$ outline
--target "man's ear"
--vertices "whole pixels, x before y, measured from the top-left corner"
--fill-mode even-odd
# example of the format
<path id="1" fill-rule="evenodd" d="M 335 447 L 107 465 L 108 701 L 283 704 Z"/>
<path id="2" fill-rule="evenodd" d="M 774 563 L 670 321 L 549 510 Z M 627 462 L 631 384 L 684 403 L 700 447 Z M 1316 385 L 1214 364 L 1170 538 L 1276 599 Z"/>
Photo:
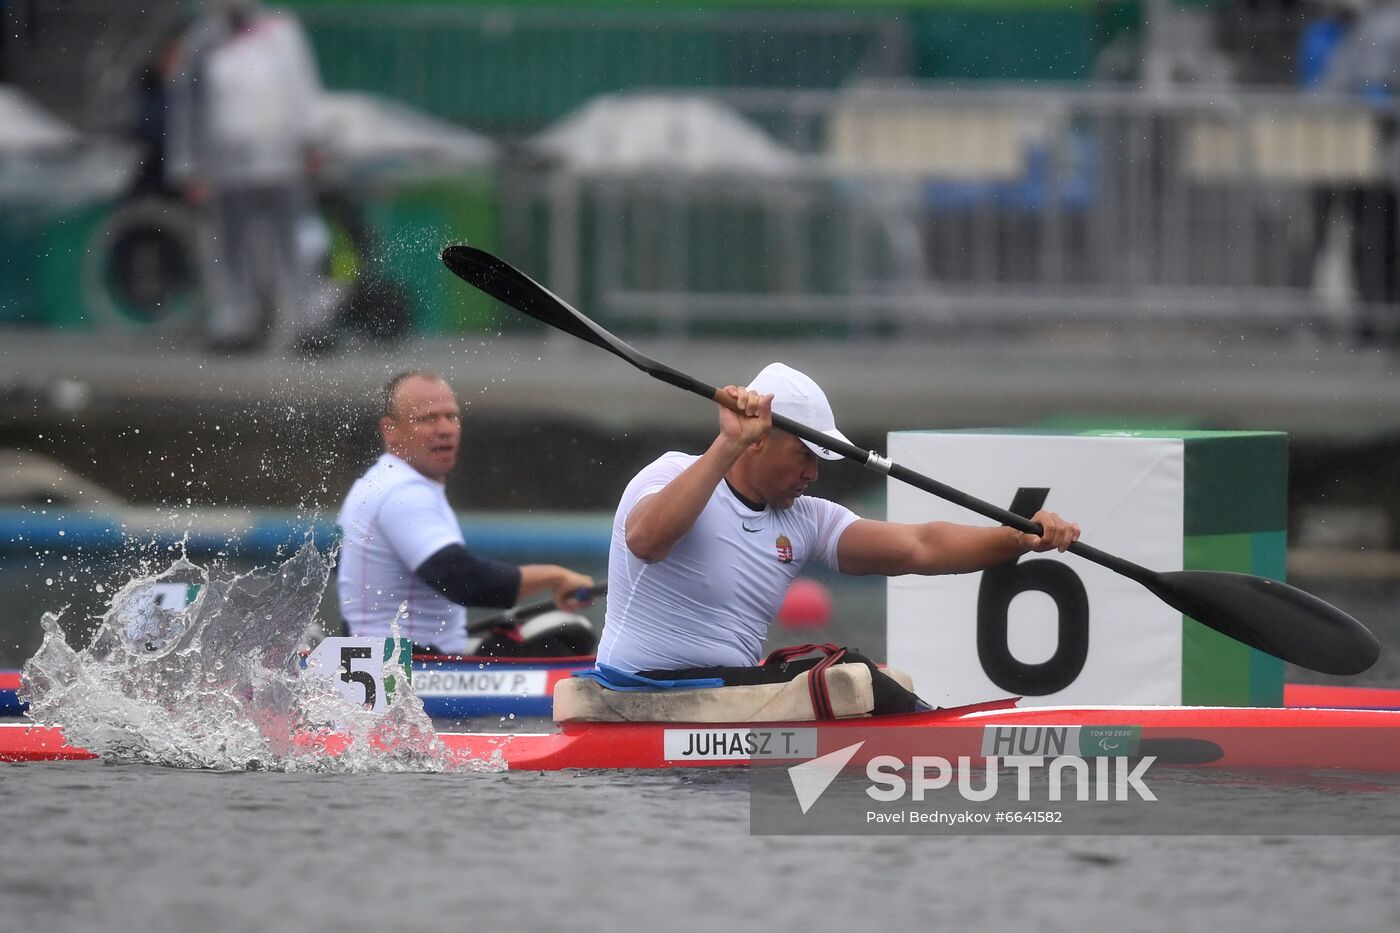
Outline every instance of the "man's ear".
<path id="1" fill-rule="evenodd" d="M 395 420 L 391 417 L 386 415 L 379 418 L 379 428 L 382 440 L 387 441 L 391 432 L 395 425 Z"/>

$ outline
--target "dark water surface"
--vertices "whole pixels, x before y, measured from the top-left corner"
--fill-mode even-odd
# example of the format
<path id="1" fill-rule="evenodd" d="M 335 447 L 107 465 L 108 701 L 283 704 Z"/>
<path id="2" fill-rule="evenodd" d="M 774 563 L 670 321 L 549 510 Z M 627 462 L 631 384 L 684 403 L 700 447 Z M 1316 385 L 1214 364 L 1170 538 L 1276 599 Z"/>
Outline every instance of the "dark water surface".
<path id="1" fill-rule="evenodd" d="M 75 762 L 0 768 L 6 855 L 0 870 L 5 930 L 334 930 L 609 929 L 613 930 L 882 929 L 1177 930 L 1385 930 L 1400 927 L 1400 848 L 1393 837 L 755 837 L 748 834 L 748 781 L 742 772 L 444 775 L 218 773 Z M 1279 805 L 1301 805 L 1295 796 L 1280 792 Z"/>

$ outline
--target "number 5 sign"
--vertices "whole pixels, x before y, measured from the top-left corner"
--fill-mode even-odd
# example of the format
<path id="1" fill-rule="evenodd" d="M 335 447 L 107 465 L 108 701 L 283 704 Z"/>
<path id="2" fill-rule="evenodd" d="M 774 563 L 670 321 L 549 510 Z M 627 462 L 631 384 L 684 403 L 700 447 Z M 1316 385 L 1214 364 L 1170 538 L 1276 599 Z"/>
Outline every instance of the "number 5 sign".
<path id="1" fill-rule="evenodd" d="M 303 676 L 317 676 L 333 678 L 341 694 L 349 701 L 380 712 L 387 708 L 396 690 L 408 683 L 411 675 L 411 642 L 408 638 L 356 637 L 330 637 L 323 640 L 306 658 Z"/>
<path id="2" fill-rule="evenodd" d="M 1026 697 L 1024 705 L 1121 704 L 1280 705 L 1283 666 L 1184 617 L 1132 581 L 1076 557 L 1048 551 L 973 575 L 893 577 L 888 583 L 887 646 L 889 663 L 910 673 L 921 697 L 946 706 L 1010 695 Z M 889 436 L 891 459 L 1026 517 L 1043 507 L 1081 524 L 1084 541 L 1158 571 L 1189 569 L 1234 570 L 1282 579 L 1285 541 L 1286 438 L 1274 433 L 1184 432 L 1095 432 L 1079 434 L 897 432 Z M 988 524 L 987 520 L 892 479 L 888 485 L 890 521 Z"/>

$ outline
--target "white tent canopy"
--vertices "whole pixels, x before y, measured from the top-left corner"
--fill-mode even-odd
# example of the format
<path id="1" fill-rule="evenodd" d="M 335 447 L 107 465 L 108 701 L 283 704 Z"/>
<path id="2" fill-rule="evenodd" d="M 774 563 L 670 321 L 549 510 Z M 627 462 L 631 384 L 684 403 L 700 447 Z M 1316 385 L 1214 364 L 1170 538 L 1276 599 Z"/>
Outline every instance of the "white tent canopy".
<path id="1" fill-rule="evenodd" d="M 762 175 L 787 175 L 799 170 L 802 158 L 774 142 L 764 132 L 731 109 L 707 98 L 663 95 L 607 96 L 587 105 L 532 140 L 534 147 L 580 173 L 632 172 L 659 169 L 700 173 L 720 171 Z"/>
<path id="2" fill-rule="evenodd" d="M 487 137 L 437 119 L 399 102 L 368 94 L 348 92 L 327 92 L 321 97 L 319 117 L 326 147 L 333 159 L 351 166 L 354 171 L 394 171 L 416 172 L 489 166 L 496 161 L 497 146 Z"/>
<path id="3" fill-rule="evenodd" d="M 62 149 L 76 144 L 81 139 L 75 130 L 37 105 L 28 97 L 12 87 L 0 86 L 0 154 L 32 153 L 38 150 Z"/>
<path id="4" fill-rule="evenodd" d="M 8 86 L 0 86 L 0 197 L 10 205 L 20 202 L 58 207 L 71 206 L 113 196 L 127 186 L 136 164 L 137 153 L 134 147 L 125 141 L 82 133 L 53 115 L 20 91 Z"/>

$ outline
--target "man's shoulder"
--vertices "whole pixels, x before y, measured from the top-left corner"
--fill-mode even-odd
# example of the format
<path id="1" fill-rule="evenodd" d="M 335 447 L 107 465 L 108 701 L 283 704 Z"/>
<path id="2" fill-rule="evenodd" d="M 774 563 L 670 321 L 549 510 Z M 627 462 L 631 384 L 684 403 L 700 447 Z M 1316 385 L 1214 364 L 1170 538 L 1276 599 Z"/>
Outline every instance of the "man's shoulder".
<path id="1" fill-rule="evenodd" d="M 697 460 L 699 456 L 676 451 L 668 451 L 646 465 L 636 474 L 638 478 L 651 476 L 657 474 L 679 472 Z"/>
<path id="2" fill-rule="evenodd" d="M 672 463 L 687 465 L 694 462 L 699 459 L 698 455 L 677 451 L 667 451 L 655 460 L 653 464 Z"/>
<path id="3" fill-rule="evenodd" d="M 389 454 L 384 454 L 353 484 L 346 500 L 382 500 L 392 494 L 413 493 L 419 490 L 430 493 L 434 491 L 434 484 L 403 461 Z"/>
<path id="4" fill-rule="evenodd" d="M 405 461 L 390 453 L 383 453 L 370 467 L 362 477 L 367 479 L 372 478 L 381 483 L 393 483 L 420 482 L 426 484 L 431 484 L 430 480 L 412 467 Z"/>
<path id="5" fill-rule="evenodd" d="M 642 467 L 628 483 L 622 497 L 621 507 L 626 510 L 639 498 L 668 484 L 682 473 L 697 457 L 675 451 L 669 451 Z"/>
<path id="6" fill-rule="evenodd" d="M 821 517 L 835 513 L 843 513 L 852 512 L 848 508 L 832 500 L 816 496 L 803 495 L 794 501 L 793 509 L 800 515 L 814 521 Z"/>

